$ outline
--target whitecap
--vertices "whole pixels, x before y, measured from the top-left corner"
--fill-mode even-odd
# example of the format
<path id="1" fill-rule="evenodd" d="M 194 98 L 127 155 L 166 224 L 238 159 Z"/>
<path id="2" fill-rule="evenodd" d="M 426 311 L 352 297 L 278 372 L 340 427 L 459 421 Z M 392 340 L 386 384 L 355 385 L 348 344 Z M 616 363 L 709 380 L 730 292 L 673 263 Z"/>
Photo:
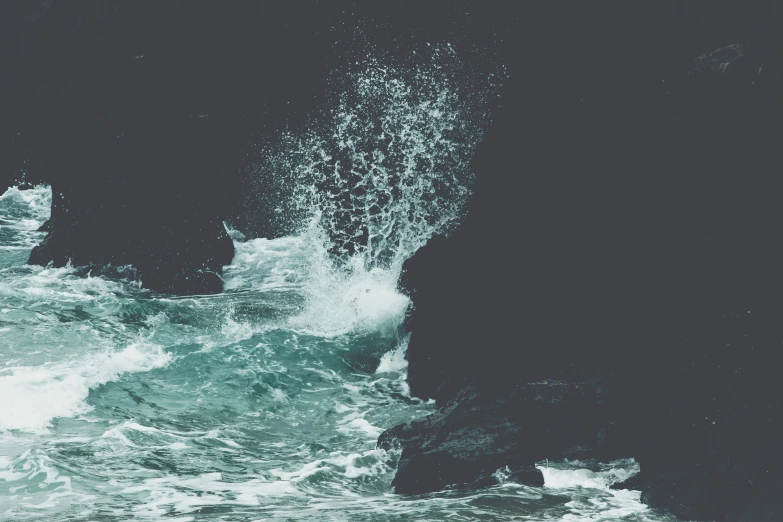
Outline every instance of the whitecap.
<path id="1" fill-rule="evenodd" d="M 0 372 L 0 430 L 40 430 L 50 426 L 52 420 L 58 417 L 70 417 L 87 412 L 90 408 L 86 401 L 91 389 L 114 380 L 127 373 L 142 372 L 165 366 L 172 358 L 158 345 L 140 342 L 132 344 L 121 350 L 90 354 L 63 362 L 32 367 L 24 366 L 5 368 Z"/>

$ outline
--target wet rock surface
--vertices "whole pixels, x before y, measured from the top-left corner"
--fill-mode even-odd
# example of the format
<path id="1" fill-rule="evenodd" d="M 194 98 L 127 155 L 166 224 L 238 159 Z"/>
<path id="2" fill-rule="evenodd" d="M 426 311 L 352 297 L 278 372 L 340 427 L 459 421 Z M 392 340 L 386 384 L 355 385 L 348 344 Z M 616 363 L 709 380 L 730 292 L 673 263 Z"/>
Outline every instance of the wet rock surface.
<path id="1" fill-rule="evenodd" d="M 534 465 L 549 456 L 558 455 L 564 458 L 591 458 L 600 453 L 606 442 L 608 424 L 601 406 L 604 386 L 588 383 L 575 384 L 559 381 L 543 381 L 506 389 L 486 389 L 473 384 L 462 390 L 435 413 L 421 420 L 393 428 L 380 437 L 379 446 L 387 450 L 402 449 L 394 485 L 398 493 L 416 494 L 436 491 L 446 487 L 459 488 L 497 484 L 495 473 L 504 469 L 511 480 L 530 485 L 543 486 L 543 477 Z"/>

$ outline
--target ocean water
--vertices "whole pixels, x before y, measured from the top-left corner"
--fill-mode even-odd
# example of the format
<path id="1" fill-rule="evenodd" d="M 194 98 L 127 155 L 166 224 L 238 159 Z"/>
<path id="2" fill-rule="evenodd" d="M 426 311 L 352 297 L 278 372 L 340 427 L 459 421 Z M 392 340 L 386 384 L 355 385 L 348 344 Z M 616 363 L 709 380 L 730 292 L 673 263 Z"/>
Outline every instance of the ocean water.
<path id="1" fill-rule="evenodd" d="M 226 291 L 223 295 L 176 298 L 152 294 L 118 272 L 99 275 L 75 268 L 47 268 L 24 265 L 30 249 L 44 234 L 34 231 L 48 215 L 49 188 L 27 190 L 10 189 L 0 197 L 0 448 L 0 520 L 233 520 L 596 520 L 665 521 L 639 503 L 639 492 L 610 490 L 608 486 L 633 474 L 637 465 L 631 460 L 599 465 L 575 462 L 541 463 L 547 486 L 537 489 L 505 482 L 503 470 L 497 471 L 498 486 L 471 492 L 449 491 L 423 496 L 399 496 L 390 491 L 396 456 L 374 448 L 381 430 L 428 414 L 434 406 L 410 397 L 405 380 L 405 337 L 399 328 L 409 300 L 395 289 L 394 275 L 385 270 L 325 270 L 323 246 L 306 235 L 236 242 L 235 262 L 226 269 Z"/>
<path id="2" fill-rule="evenodd" d="M 547 485 L 537 489 L 508 482 L 505 470 L 496 472 L 496 486 L 476 491 L 449 490 L 422 496 L 394 495 L 391 488 L 397 456 L 375 448 L 378 435 L 386 428 L 427 415 L 435 406 L 411 397 L 406 383 L 406 337 L 401 326 L 410 300 L 396 289 L 403 263 L 435 233 L 445 233 L 457 226 L 468 207 L 473 177 L 467 165 L 487 123 L 486 98 L 466 80 L 451 50 L 435 49 L 425 65 L 406 72 L 370 58 L 357 74 L 342 78 L 328 116 L 306 131 L 288 130 L 275 147 L 265 151 L 256 164 L 260 190 L 272 193 L 280 205 L 265 217 L 281 220 L 291 233 L 276 239 L 249 239 L 232 229 L 237 254 L 224 273 L 225 293 L 211 296 L 174 297 L 151 293 L 135 281 L 130 267 L 42 267 L 25 265 L 30 250 L 45 234 L 35 231 L 48 216 L 52 194 L 46 186 L 25 190 L 12 188 L 0 196 L 0 520 L 57 521 L 463 520 L 670 521 L 639 503 L 640 492 L 611 490 L 609 486 L 639 471 L 635 461 L 540 463 Z"/>

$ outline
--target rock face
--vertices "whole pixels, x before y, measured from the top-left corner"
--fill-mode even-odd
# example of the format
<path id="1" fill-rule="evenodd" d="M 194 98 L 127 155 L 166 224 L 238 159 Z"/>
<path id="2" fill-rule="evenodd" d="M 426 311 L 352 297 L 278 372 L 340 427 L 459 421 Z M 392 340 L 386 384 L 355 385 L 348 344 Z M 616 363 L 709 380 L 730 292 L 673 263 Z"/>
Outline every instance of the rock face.
<path id="1" fill-rule="evenodd" d="M 534 466 L 549 455 L 562 455 L 569 458 L 591 458 L 602 454 L 610 425 L 607 421 L 602 405 L 602 396 L 606 390 L 605 386 L 595 383 L 572 384 L 560 381 L 542 381 L 503 389 L 497 386 L 487 388 L 481 384 L 469 384 L 435 413 L 422 420 L 399 426 L 383 433 L 378 445 L 387 449 L 401 448 L 402 452 L 394 485 L 398 493 L 422 493 L 440 490 L 446 487 L 473 487 L 496 483 L 494 473 L 507 468 L 511 479 L 530 485 L 543 485 L 543 475 Z"/>
<path id="2" fill-rule="evenodd" d="M 613 5 L 590 9 L 540 9 L 536 17 L 521 16 L 507 42 L 510 80 L 503 91 L 503 105 L 472 163 L 478 180 L 471 211 L 460 229 L 447 239 L 435 238 L 408 262 L 401 286 L 411 294 L 415 308 L 409 320 L 409 381 L 413 394 L 436 400 L 440 411 L 422 422 L 395 428 L 380 438 L 383 445 L 397 439 L 402 450 L 395 487 L 398 492 L 421 492 L 448 485 L 485 481 L 495 465 L 528 471 L 537 458 L 555 460 L 574 455 L 575 446 L 594 458 L 635 457 L 642 467 L 636 482 L 645 502 L 689 520 L 780 520 L 783 506 L 774 493 L 780 485 L 781 390 L 773 370 L 783 333 L 780 321 L 783 253 L 773 245 L 783 214 L 775 199 L 778 163 L 777 129 L 781 123 L 782 49 L 772 7 L 661 4 L 647 10 Z M 511 421 L 499 405 L 536 382 L 607 383 L 589 421 L 569 407 L 564 418 L 522 400 L 510 408 L 531 422 Z M 572 421 L 574 439 L 567 442 L 534 433 L 559 432 Z M 492 388 L 503 382 L 502 392 L 472 392 Z"/>

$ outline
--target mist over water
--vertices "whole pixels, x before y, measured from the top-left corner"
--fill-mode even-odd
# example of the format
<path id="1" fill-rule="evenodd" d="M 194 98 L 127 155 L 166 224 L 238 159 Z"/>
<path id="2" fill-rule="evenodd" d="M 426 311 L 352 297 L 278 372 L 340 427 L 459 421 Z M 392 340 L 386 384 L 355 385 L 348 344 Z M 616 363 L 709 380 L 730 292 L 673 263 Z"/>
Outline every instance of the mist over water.
<path id="1" fill-rule="evenodd" d="M 400 327 L 410 300 L 396 290 L 402 264 L 434 234 L 452 231 L 466 213 L 473 179 L 468 162 L 488 122 L 487 101 L 492 92 L 475 90 L 453 50 L 433 49 L 411 69 L 368 58 L 364 68 L 337 81 L 333 103 L 304 130 L 289 130 L 257 164 L 258 185 L 275 194 L 282 237 L 248 239 L 234 230 L 236 256 L 225 272 L 225 294 L 179 298 L 152 294 L 116 271 L 74 267 L 56 269 L 24 265 L 30 250 L 44 235 L 36 230 L 49 215 L 50 189 L 10 190 L 0 197 L 0 518 L 11 520 L 477 520 L 667 520 L 640 505 L 638 492 L 609 490 L 609 486 L 636 471 L 631 460 L 602 465 L 575 462 L 542 464 L 548 487 L 532 488 L 507 482 L 499 469 L 497 486 L 473 492 L 448 491 L 412 497 L 391 494 L 396 457 L 374 447 L 382 430 L 429 414 L 434 406 L 410 397 L 405 379 L 407 338 Z"/>

